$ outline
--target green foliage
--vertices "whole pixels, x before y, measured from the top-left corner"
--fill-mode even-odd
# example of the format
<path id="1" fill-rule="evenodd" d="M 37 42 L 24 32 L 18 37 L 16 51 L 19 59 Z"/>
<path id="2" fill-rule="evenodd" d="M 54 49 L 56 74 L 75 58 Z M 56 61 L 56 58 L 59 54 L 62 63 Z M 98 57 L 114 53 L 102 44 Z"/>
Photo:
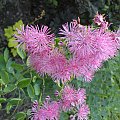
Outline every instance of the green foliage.
<path id="1" fill-rule="evenodd" d="M 16 85 L 10 84 L 9 84 L 5 86 L 3 90 L 3 95 L 11 92 L 15 90 L 16 89 Z"/>
<path id="2" fill-rule="evenodd" d="M 69 120 L 69 115 L 65 112 L 61 112 L 60 119 L 61 120 Z"/>
<path id="3" fill-rule="evenodd" d="M 18 81 L 17 85 L 19 88 L 23 88 L 28 86 L 30 84 L 31 80 L 30 78 L 23 78 L 22 80 Z"/>
<path id="4" fill-rule="evenodd" d="M 34 79 L 33 77 L 36 75 L 33 71 L 30 75 L 30 70 L 26 71 L 26 67 L 28 67 L 24 64 L 20 64 L 16 63 L 10 58 L 9 57 L 9 53 L 8 49 L 5 49 L 4 54 L 5 55 L 0 55 L 0 100 L 1 110 L 4 109 L 6 109 L 6 113 L 9 114 L 10 118 L 7 119 L 23 120 L 26 116 L 26 112 L 25 110 L 21 112 L 20 110 L 19 112 L 19 108 L 21 108 L 22 104 L 24 107 L 24 102 L 25 102 L 31 99 L 31 97 L 35 96 L 33 91 L 37 91 L 37 89 L 34 90 L 34 83 L 32 86 L 32 80 Z M 37 92 L 36 96 L 40 96 L 40 92 Z M 32 77 L 31 74 L 35 75 Z M 17 115 L 14 114 L 18 113 L 17 114 Z M 36 78 L 37 80 L 37 75 Z M 16 119 L 15 117 L 16 115 Z"/>
<path id="5" fill-rule="evenodd" d="M 6 32 L 4 34 L 7 39 L 8 43 L 8 46 L 11 50 L 12 55 L 15 57 L 17 54 L 18 51 L 18 54 L 24 54 L 20 52 L 19 51 L 21 50 L 16 50 L 16 49 L 18 45 L 18 43 L 13 35 L 17 34 L 17 29 L 21 30 L 21 28 L 23 25 L 23 24 L 22 20 L 20 20 L 13 25 L 14 26 L 9 26 L 8 28 L 4 28 L 4 32 Z M 21 58 L 23 55 L 20 55 Z"/>
<path id="6" fill-rule="evenodd" d="M 8 74 L 5 70 L 1 70 L 0 73 L 2 83 L 5 84 L 9 83 L 9 78 Z"/>
<path id="7" fill-rule="evenodd" d="M 6 98 L 0 98 L 0 103 L 6 102 Z"/>

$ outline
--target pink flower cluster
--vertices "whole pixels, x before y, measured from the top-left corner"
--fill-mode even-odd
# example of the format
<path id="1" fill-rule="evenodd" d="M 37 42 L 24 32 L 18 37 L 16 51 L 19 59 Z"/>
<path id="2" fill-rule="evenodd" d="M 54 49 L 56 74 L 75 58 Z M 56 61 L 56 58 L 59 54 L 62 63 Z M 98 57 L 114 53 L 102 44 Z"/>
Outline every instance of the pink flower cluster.
<path id="1" fill-rule="evenodd" d="M 35 27 L 31 25 L 32 26 L 26 26 L 25 30 L 23 25 L 22 31 L 18 30 L 18 34 L 20 34 L 16 36 L 19 42 L 23 43 L 25 44 L 25 48 L 29 55 L 30 54 L 35 54 L 40 53 L 44 51 L 49 51 L 51 49 L 50 44 L 51 46 L 54 42 L 54 34 L 48 34 L 50 33 L 50 29 L 46 26 L 42 26 L 39 30 L 39 28 L 40 27 L 36 26 Z"/>
<path id="2" fill-rule="evenodd" d="M 86 94 L 85 89 L 82 89 L 76 90 L 72 87 L 68 86 L 65 86 L 65 87 L 60 94 L 61 94 L 61 100 L 60 98 L 59 102 L 47 100 L 44 102 L 43 106 L 41 106 L 38 110 L 38 104 L 33 104 L 32 110 L 33 116 L 31 118 L 34 120 L 59 120 L 60 115 L 61 111 L 67 111 L 74 110 L 75 114 L 74 116 L 73 114 L 73 118 L 77 118 L 78 120 L 82 120 L 86 119 L 86 120 L 88 119 L 88 115 L 90 112 L 89 107 L 88 109 L 88 105 L 86 105 Z"/>
<path id="3" fill-rule="evenodd" d="M 50 29 L 46 26 L 42 26 L 40 29 L 38 26 L 27 26 L 22 28 L 22 31 L 18 30 L 18 35 L 16 35 L 17 40 L 24 46 L 29 56 L 29 60 L 31 67 L 35 69 L 41 76 L 48 75 L 52 77 L 54 81 L 59 82 L 61 81 L 64 86 L 60 93 L 56 90 L 55 96 L 60 98 L 59 102 L 55 101 L 51 101 L 51 99 L 46 99 L 43 105 L 39 108 L 37 101 L 33 104 L 32 111 L 32 120 L 59 120 L 60 115 L 61 111 L 68 111 L 73 110 L 75 114 L 69 119 L 76 120 L 87 120 L 90 112 L 88 105 L 86 103 L 86 93 L 85 89 L 80 88 L 76 91 L 73 87 L 65 86 L 67 81 L 70 81 L 74 77 L 80 77 L 80 76 L 84 77 L 86 81 L 91 81 L 93 77 L 95 72 L 102 66 L 102 63 L 110 58 L 115 56 L 120 48 L 120 30 L 113 32 L 108 30 L 109 25 L 103 16 L 97 13 L 94 19 L 94 23 L 98 25 L 96 29 L 89 26 L 84 26 L 79 23 L 74 19 L 69 25 L 68 23 L 64 24 L 60 30 L 59 34 L 61 35 L 60 40 L 62 40 L 58 43 L 58 47 L 56 47 L 56 42 L 54 41 L 55 35 L 51 33 Z"/>
<path id="4" fill-rule="evenodd" d="M 37 110 L 39 111 L 34 112 L 32 117 L 33 119 L 34 120 L 58 120 L 59 118 L 60 112 L 59 114 L 60 110 L 60 107 L 58 102 L 54 101 L 50 102 L 44 102 L 43 106 L 42 107 Z"/>
<path id="5" fill-rule="evenodd" d="M 61 79 L 62 83 L 64 83 L 71 79 L 72 76 L 77 77 L 81 76 L 85 78 L 86 81 L 91 81 L 93 77 L 96 70 L 98 70 L 101 66 L 103 62 L 116 55 L 119 48 L 120 48 L 119 41 L 120 32 L 113 32 L 108 30 L 108 22 L 105 21 L 105 18 L 97 13 L 93 21 L 101 27 L 95 29 L 89 26 L 85 26 L 78 24 L 76 20 L 75 20 L 69 24 L 67 23 L 63 25 L 63 29 L 60 29 L 60 30 L 59 34 L 62 35 L 61 39 L 65 39 L 64 43 L 65 47 L 67 47 L 71 54 L 71 55 L 68 60 L 67 57 L 66 59 L 64 48 L 61 51 L 60 49 L 55 47 L 54 37 L 55 35 L 50 33 L 50 29 L 46 26 L 42 26 L 39 30 L 39 27 L 27 26 L 24 30 L 24 27 L 22 31 L 17 32 L 21 35 L 17 36 L 16 36 L 19 42 L 23 43 L 27 52 L 28 52 L 31 66 L 41 75 L 43 75 L 47 74 L 52 77 L 55 81 L 59 82 Z"/>
<path id="6" fill-rule="evenodd" d="M 95 29 L 89 26 L 83 26 L 77 23 L 75 20 L 69 24 L 67 23 L 63 25 L 63 29 L 60 29 L 60 33 L 59 34 L 63 35 L 63 37 L 67 43 L 67 46 L 69 50 L 72 54 L 73 55 L 71 59 L 69 60 L 70 62 L 70 66 L 72 74 L 77 77 L 82 76 L 84 76 L 88 82 L 89 81 L 92 79 L 92 78 L 96 70 L 100 68 L 103 62 L 116 55 L 118 50 L 120 47 L 120 42 L 119 44 L 120 39 L 117 38 L 117 36 L 120 36 L 119 32 L 113 32 L 108 30 L 108 22 L 105 21 L 102 15 L 97 14 L 94 19 L 94 22 L 101 26 L 100 27 Z"/>

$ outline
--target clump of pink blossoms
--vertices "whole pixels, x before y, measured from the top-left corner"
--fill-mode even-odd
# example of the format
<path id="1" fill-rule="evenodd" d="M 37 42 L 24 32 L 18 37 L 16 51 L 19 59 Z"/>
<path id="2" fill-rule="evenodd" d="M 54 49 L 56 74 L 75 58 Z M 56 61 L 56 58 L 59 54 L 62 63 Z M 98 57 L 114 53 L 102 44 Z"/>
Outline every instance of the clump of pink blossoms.
<path id="1" fill-rule="evenodd" d="M 101 67 L 103 62 L 115 56 L 120 48 L 120 31 L 114 32 L 108 30 L 109 25 L 110 26 L 103 16 L 98 14 L 94 17 L 94 22 L 99 27 L 95 28 L 88 26 L 84 26 L 79 23 L 74 19 L 70 24 L 67 23 L 61 26 L 63 27 L 59 33 L 62 40 L 58 43 L 58 47 L 56 47 L 56 42 L 54 41 L 55 35 L 51 33 L 50 29 L 46 26 L 42 26 L 40 29 L 38 26 L 27 26 L 24 30 L 24 26 L 21 32 L 18 30 L 19 35 L 16 35 L 16 37 L 20 43 L 20 45 L 23 45 L 28 54 L 29 58 L 30 66 L 35 70 L 42 76 L 47 75 L 51 76 L 54 81 L 63 85 L 60 94 L 58 91 L 56 96 L 60 96 L 59 102 L 46 100 L 43 105 L 39 108 L 38 104 L 33 104 L 32 113 L 32 120 L 59 120 L 61 110 L 62 111 L 67 111 L 74 110 L 76 115 L 72 115 L 72 120 L 87 120 L 90 113 L 90 109 L 86 103 L 86 93 L 85 89 L 79 89 L 77 90 L 67 85 L 69 81 L 76 77 L 84 77 L 87 82 L 91 81 L 96 71 Z M 65 54 L 68 53 L 70 54 Z"/>
<path id="2" fill-rule="evenodd" d="M 54 101 L 50 102 L 49 100 L 47 101 L 45 101 L 43 105 L 42 107 L 41 105 L 40 109 L 37 103 L 35 106 L 35 103 L 33 103 L 32 112 L 31 111 L 32 116 L 30 118 L 34 120 L 59 120 L 60 112 L 60 107 L 59 102 Z"/>
<path id="3" fill-rule="evenodd" d="M 90 114 L 90 111 L 87 105 L 86 104 L 86 94 L 85 89 L 81 89 L 77 90 L 72 87 L 68 86 L 65 86 L 63 90 L 59 94 L 61 97 L 58 102 L 56 101 L 51 101 L 51 99 L 46 99 L 43 105 L 39 108 L 38 103 L 34 102 L 33 105 L 32 110 L 32 114 L 31 119 L 36 120 L 59 120 L 60 114 L 63 111 L 67 111 L 65 112 L 72 110 L 76 113 L 73 117 L 77 117 L 78 119 L 79 120 L 87 119 L 88 118 L 88 114 Z"/>
<path id="4" fill-rule="evenodd" d="M 22 31 L 17 30 L 19 31 L 17 32 L 21 35 L 15 37 L 19 38 L 18 39 L 18 41 L 25 44 L 25 48 L 28 53 L 31 54 L 35 54 L 40 53 L 44 51 L 50 51 L 51 47 L 50 47 L 54 42 L 54 34 L 48 34 L 50 33 L 50 29 L 46 26 L 41 26 L 40 30 L 38 26 L 35 26 L 35 27 L 31 25 L 32 26 L 26 26 L 25 30 L 23 26 Z"/>
<path id="5" fill-rule="evenodd" d="M 82 104 L 79 109 L 78 112 L 77 116 L 78 114 L 78 120 L 87 120 L 88 118 L 88 114 L 90 114 L 90 111 L 88 105 L 84 104 Z"/>
<path id="6" fill-rule="evenodd" d="M 99 27 L 95 29 L 89 26 L 85 26 L 78 24 L 75 20 L 69 24 L 67 23 L 63 25 L 63 29 L 60 29 L 60 30 L 59 34 L 62 35 L 65 40 L 65 45 L 68 49 L 70 52 L 72 57 L 70 57 L 68 61 L 68 58 L 67 60 L 65 54 L 59 50 L 60 49 L 55 47 L 54 36 L 56 35 L 52 34 L 51 35 L 50 29 L 46 26 L 42 26 L 39 30 L 39 27 L 28 26 L 24 29 L 21 31 L 17 32 L 21 35 L 17 36 L 16 36 L 19 41 L 25 45 L 25 48 L 29 55 L 30 59 L 30 63 L 33 68 L 41 75 L 43 75 L 47 74 L 52 77 L 55 81 L 59 82 L 61 80 L 62 83 L 66 83 L 69 79 L 70 81 L 72 76 L 77 77 L 81 76 L 85 78 L 86 81 L 91 81 L 94 75 L 95 71 L 99 69 L 102 65 L 103 62 L 116 55 L 118 50 L 120 46 L 119 41 L 119 32 L 113 32 L 108 30 L 109 24 L 108 26 L 108 22 L 105 21 L 105 18 L 97 13 L 97 14 L 94 19 L 94 21 Z"/>
<path id="7" fill-rule="evenodd" d="M 85 89 L 80 89 L 76 90 L 72 87 L 68 86 L 64 86 L 66 87 L 62 90 L 61 103 L 62 101 L 62 108 L 64 111 L 69 110 L 74 107 L 76 106 L 83 105 L 81 104 L 85 103 L 86 99 L 86 93 Z"/>
<path id="8" fill-rule="evenodd" d="M 77 77 L 82 76 L 84 76 L 88 82 L 89 81 L 93 78 L 93 76 L 96 70 L 100 68 L 103 62 L 116 55 L 118 50 L 120 47 L 119 41 L 116 36 L 119 33 L 115 32 L 112 32 L 108 30 L 108 22 L 105 21 L 102 15 L 97 14 L 94 19 L 94 22 L 98 24 L 100 27 L 95 29 L 89 26 L 83 26 L 79 24 L 75 21 L 71 22 L 70 25 L 67 23 L 63 25 L 63 29 L 60 29 L 60 33 L 58 33 L 64 37 L 61 38 L 64 38 L 67 43 L 67 46 L 69 50 L 72 54 L 73 55 L 71 59 L 70 60 L 70 65 L 72 72 L 73 75 Z"/>

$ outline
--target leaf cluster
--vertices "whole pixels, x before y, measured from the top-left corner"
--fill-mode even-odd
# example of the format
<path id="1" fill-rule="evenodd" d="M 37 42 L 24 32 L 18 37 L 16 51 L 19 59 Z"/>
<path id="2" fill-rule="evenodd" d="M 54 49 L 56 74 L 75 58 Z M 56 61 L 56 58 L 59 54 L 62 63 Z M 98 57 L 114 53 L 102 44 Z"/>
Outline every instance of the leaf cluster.
<path id="1" fill-rule="evenodd" d="M 15 38 L 14 35 L 17 34 L 17 29 L 19 29 L 20 30 L 23 25 L 23 24 L 22 20 L 20 20 L 17 22 L 12 26 L 7 27 L 9 28 L 4 28 L 4 33 L 5 31 L 4 35 L 7 39 L 8 43 L 8 46 L 11 50 L 12 55 L 15 57 L 17 54 L 16 48 L 17 48 L 18 43 Z"/>

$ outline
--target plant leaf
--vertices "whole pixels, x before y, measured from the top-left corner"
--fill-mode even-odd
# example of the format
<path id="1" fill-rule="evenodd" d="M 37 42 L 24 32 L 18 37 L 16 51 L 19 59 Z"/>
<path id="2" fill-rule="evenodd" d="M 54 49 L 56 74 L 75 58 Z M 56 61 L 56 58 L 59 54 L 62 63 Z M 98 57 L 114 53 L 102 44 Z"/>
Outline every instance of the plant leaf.
<path id="1" fill-rule="evenodd" d="M 13 61 L 10 59 L 12 58 L 10 58 L 7 63 L 6 66 L 8 72 L 14 74 L 14 70 L 11 65 L 12 65 Z"/>
<path id="2" fill-rule="evenodd" d="M 17 46 L 17 52 L 19 56 L 23 59 L 27 58 L 26 57 L 26 54 L 24 50 L 19 46 L 18 48 Z"/>
<path id="3" fill-rule="evenodd" d="M 34 90 L 31 84 L 27 87 L 27 91 L 30 98 L 34 98 L 35 94 L 34 96 Z"/>
<path id="4" fill-rule="evenodd" d="M 16 54 L 17 56 L 17 52 L 15 48 L 11 48 L 11 52 L 15 58 Z"/>
<path id="5" fill-rule="evenodd" d="M 25 120 L 26 116 L 26 113 L 22 112 L 20 112 L 16 114 L 16 119 L 19 120 Z"/>
<path id="6" fill-rule="evenodd" d="M 7 115 L 8 113 L 9 115 L 10 111 L 11 107 L 12 109 L 12 105 L 8 102 L 6 106 Z"/>
<path id="7" fill-rule="evenodd" d="M 5 37 L 9 38 L 12 37 L 12 36 L 14 32 L 13 33 L 13 29 L 10 25 L 9 27 L 4 29 L 5 35 L 4 33 Z"/>
<path id="8" fill-rule="evenodd" d="M 1 78 L 4 83 L 7 84 L 9 83 L 9 77 L 8 73 L 4 70 L 1 70 L 0 73 Z"/>
<path id="9" fill-rule="evenodd" d="M 16 85 L 10 84 L 4 88 L 4 93 L 9 93 L 16 89 Z"/>
<path id="10" fill-rule="evenodd" d="M 0 98 L 0 103 L 6 102 L 6 98 Z"/>
<path id="11" fill-rule="evenodd" d="M 13 105 L 16 105 L 23 100 L 19 99 L 21 98 L 11 98 L 9 101 L 9 103 Z"/>
<path id="12" fill-rule="evenodd" d="M 35 94 L 35 95 L 39 95 L 40 93 L 40 85 L 36 83 L 34 86 Z"/>
<path id="13" fill-rule="evenodd" d="M 5 62 L 7 62 L 9 57 L 9 50 L 6 48 L 4 52 L 4 58 Z"/>
<path id="14" fill-rule="evenodd" d="M 21 27 L 23 24 L 22 20 L 19 20 L 19 21 L 14 24 L 16 25 L 13 25 L 13 29 L 16 30 L 16 28 L 21 29 Z"/>
<path id="15" fill-rule="evenodd" d="M 20 80 L 17 85 L 19 88 L 23 88 L 28 86 L 30 84 L 31 80 L 30 78 L 25 78 L 21 80 Z"/>
<path id="16" fill-rule="evenodd" d="M 5 62 L 4 57 L 1 53 L 0 56 L 0 70 L 3 69 L 5 69 L 5 64 L 6 66 Z"/>

